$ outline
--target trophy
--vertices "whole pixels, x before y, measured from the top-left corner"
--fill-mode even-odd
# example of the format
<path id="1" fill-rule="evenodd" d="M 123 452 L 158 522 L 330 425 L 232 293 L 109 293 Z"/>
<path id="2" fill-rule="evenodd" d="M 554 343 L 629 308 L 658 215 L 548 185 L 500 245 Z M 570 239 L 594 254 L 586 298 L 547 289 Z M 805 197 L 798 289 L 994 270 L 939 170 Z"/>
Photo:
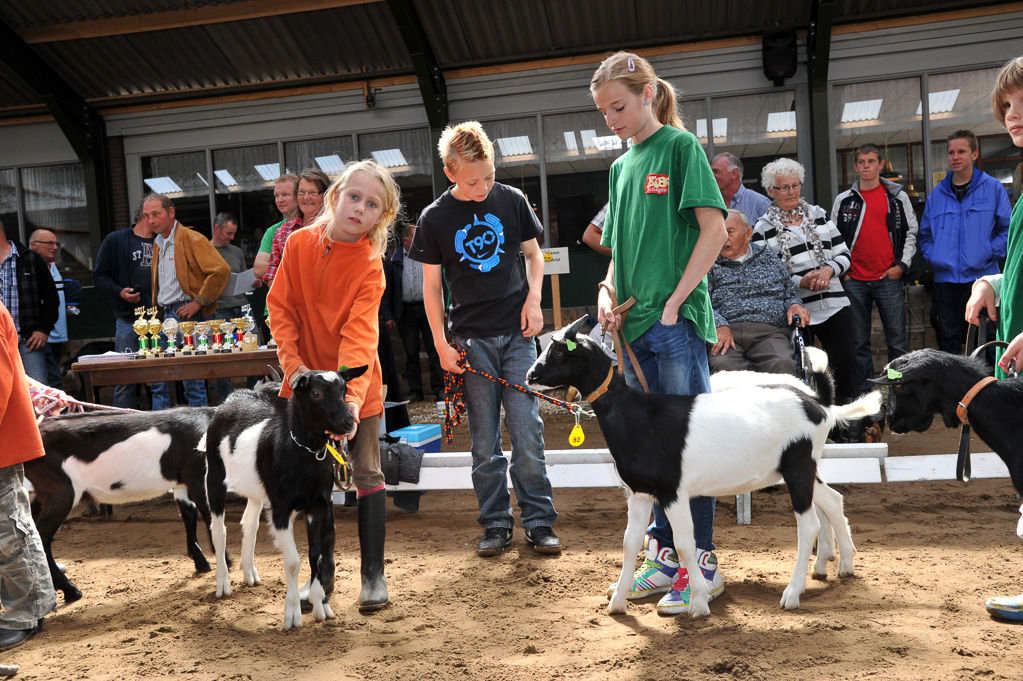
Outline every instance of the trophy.
<path id="1" fill-rule="evenodd" d="M 132 327 L 133 331 L 139 336 L 139 348 L 133 357 L 136 359 L 144 359 L 148 354 L 148 343 L 146 336 L 149 329 L 149 323 L 144 319 L 145 307 L 138 307 L 134 312 L 138 315 L 138 319 L 133 322 Z"/>
<path id="2" fill-rule="evenodd" d="M 224 353 L 229 353 L 233 352 L 235 339 L 234 330 L 237 323 L 232 319 L 227 321 L 223 321 L 221 324 L 223 331 L 223 340 L 221 352 Z"/>
<path id="3" fill-rule="evenodd" d="M 209 349 L 213 355 L 220 353 L 223 347 L 223 335 L 221 331 L 221 328 L 225 321 L 221 319 L 215 319 L 208 322 L 213 331 L 213 342 Z"/>
<path id="4" fill-rule="evenodd" d="M 239 317 L 230 319 L 231 325 L 234 329 L 234 339 L 232 347 L 232 352 L 241 352 L 244 339 L 245 331 L 244 331 L 248 318 L 246 317 Z"/>
<path id="5" fill-rule="evenodd" d="M 183 335 L 183 346 L 181 349 L 183 356 L 191 356 L 195 350 L 193 337 L 193 333 L 196 323 L 191 321 L 183 321 L 179 323 L 179 327 Z"/>
<path id="6" fill-rule="evenodd" d="M 272 349 L 276 350 L 277 345 L 272 335 L 272 328 L 270 322 L 270 316 L 268 315 L 265 320 L 268 332 L 270 336 L 266 345 L 267 349 Z"/>
<path id="7" fill-rule="evenodd" d="M 167 340 L 167 347 L 164 353 L 165 357 L 174 357 L 177 351 L 177 337 L 179 329 L 179 324 L 177 320 L 173 318 L 168 318 L 163 323 L 162 330 Z"/>
<path id="8" fill-rule="evenodd" d="M 151 337 L 149 351 L 149 356 L 159 358 L 163 351 L 159 338 L 159 335 L 162 329 L 162 322 L 156 318 L 158 308 L 154 307 L 147 310 L 150 317 L 148 324 L 149 333 Z"/>
<path id="9" fill-rule="evenodd" d="M 196 322 L 195 329 L 198 337 L 194 354 L 197 355 L 206 355 L 209 350 L 209 344 L 207 335 L 211 327 L 210 322 L 206 321 Z"/>
<path id="10" fill-rule="evenodd" d="M 258 338 L 257 334 L 251 332 L 255 327 L 255 320 L 250 316 L 251 305 L 243 305 L 242 310 L 245 316 L 239 319 L 239 333 L 242 337 L 241 348 L 244 351 L 255 351 L 259 349 Z"/>

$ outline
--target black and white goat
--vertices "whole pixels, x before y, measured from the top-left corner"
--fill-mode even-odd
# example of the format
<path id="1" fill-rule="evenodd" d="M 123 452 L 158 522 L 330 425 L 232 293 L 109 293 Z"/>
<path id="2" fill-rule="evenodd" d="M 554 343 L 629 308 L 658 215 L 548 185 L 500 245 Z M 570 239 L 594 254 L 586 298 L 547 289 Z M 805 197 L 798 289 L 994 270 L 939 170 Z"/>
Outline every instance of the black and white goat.
<path id="1" fill-rule="evenodd" d="M 924 349 L 909 353 L 890 362 L 882 376 L 871 381 L 876 384 L 889 387 L 886 419 L 889 427 L 895 432 L 926 431 L 932 425 L 935 414 L 941 415 L 946 427 L 953 427 L 960 424 L 956 408 L 971 389 L 990 374 L 990 368 L 982 360 L 963 357 L 932 349 Z M 1019 418 L 1023 411 L 1023 378 L 1011 378 L 991 383 L 975 394 L 966 409 L 968 421 L 975 432 L 1006 463 L 1013 486 L 1018 494 L 1023 495 L 1023 459 L 1019 444 L 1023 439 L 1023 429 Z M 1023 518 L 1018 531 L 1023 532 Z"/>
<path id="2" fill-rule="evenodd" d="M 66 604 L 78 600 L 83 594 L 57 567 L 52 554 L 51 541 L 71 510 L 86 492 L 99 504 L 118 504 L 153 499 L 172 489 L 186 529 L 186 547 L 197 572 L 208 572 L 211 568 L 197 541 L 197 522 L 200 515 L 209 532 L 210 514 L 206 496 L 206 456 L 195 448 L 205 433 L 215 409 L 182 407 L 165 411 L 132 413 L 98 412 L 65 415 L 46 419 L 39 425 L 46 456 L 25 463 L 25 474 L 36 492 L 32 507 L 33 517 L 40 534 L 54 586 L 63 592 Z"/>
<path id="3" fill-rule="evenodd" d="M 687 396 L 644 393 L 626 386 L 624 379 L 615 372 L 607 355 L 590 338 L 577 334 L 583 319 L 554 334 L 553 340 L 527 373 L 527 382 L 534 387 L 574 385 L 583 395 L 588 395 L 620 477 L 628 492 L 628 525 L 625 533 L 622 570 L 608 608 L 611 614 L 626 612 L 626 594 L 632 590 L 633 558 L 639 553 L 654 501 L 660 504 L 670 521 L 680 561 L 691 575 L 700 575 L 689 505 L 691 497 L 741 494 L 784 481 L 789 489 L 798 528 L 798 554 L 795 569 L 780 602 L 784 609 L 795 609 L 805 588 L 810 552 L 821 525 L 813 508 L 815 504 L 827 515 L 836 533 L 841 557 L 839 574 L 853 574 L 852 555 L 855 550 L 842 507 L 842 496 L 819 479 L 816 466 L 832 425 L 878 412 L 881 396 L 873 392 L 846 406 L 832 406 L 833 387 L 826 372 L 815 376 L 821 397 L 767 374 L 760 385 L 751 376 L 724 392 Z M 692 617 L 709 615 L 707 583 L 702 579 L 691 579 Z"/>
<path id="4" fill-rule="evenodd" d="M 334 615 L 326 599 L 333 589 L 335 536 L 332 497 L 334 458 L 324 450 L 328 431 L 340 434 L 351 432 L 356 422 L 345 404 L 346 382 L 366 372 L 367 366 L 335 372 L 309 372 L 299 377 L 289 400 L 278 397 L 279 383 L 268 383 L 255 390 L 236 390 L 216 412 L 202 447 L 206 448 L 209 465 L 207 485 L 213 520 L 213 543 L 218 556 L 216 573 L 218 598 L 232 594 L 225 555 L 226 529 L 224 518 L 227 487 L 249 500 L 242 519 L 242 540 L 241 565 L 244 580 L 249 586 L 261 583 L 254 562 L 254 549 L 262 505 L 269 503 L 268 519 L 277 545 L 283 555 L 287 589 L 283 628 L 300 627 L 302 617 L 298 581 L 301 561 L 294 539 L 294 518 L 300 513 L 305 513 L 312 575 L 309 594 L 315 620 L 321 621 Z"/>

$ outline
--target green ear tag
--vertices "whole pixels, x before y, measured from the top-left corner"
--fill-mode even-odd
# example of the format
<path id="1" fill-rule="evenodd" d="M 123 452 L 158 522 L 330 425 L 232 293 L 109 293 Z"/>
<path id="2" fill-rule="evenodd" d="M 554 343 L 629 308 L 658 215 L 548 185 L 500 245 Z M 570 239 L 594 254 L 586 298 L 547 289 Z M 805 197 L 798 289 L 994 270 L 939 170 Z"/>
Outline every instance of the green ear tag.
<path id="1" fill-rule="evenodd" d="M 570 339 L 566 339 L 566 345 L 569 352 L 576 350 L 577 344 Z"/>
<path id="2" fill-rule="evenodd" d="M 890 380 L 895 380 L 899 379 L 903 377 L 902 373 L 893 369 L 889 368 L 885 371 L 887 371 L 887 378 Z"/>
<path id="3" fill-rule="evenodd" d="M 349 367 L 346 365 L 342 365 L 337 371 L 339 372 L 347 370 Z"/>

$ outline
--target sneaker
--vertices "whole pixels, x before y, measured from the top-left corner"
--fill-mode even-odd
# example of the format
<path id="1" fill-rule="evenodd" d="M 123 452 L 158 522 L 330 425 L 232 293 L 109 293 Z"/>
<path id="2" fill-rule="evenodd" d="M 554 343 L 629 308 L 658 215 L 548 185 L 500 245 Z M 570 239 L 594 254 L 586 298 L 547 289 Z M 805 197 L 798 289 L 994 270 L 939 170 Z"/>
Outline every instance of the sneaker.
<path id="1" fill-rule="evenodd" d="M 688 612 L 691 606 L 690 595 L 689 577 L 686 569 L 680 567 L 675 581 L 670 590 L 656 605 L 657 612 L 662 615 L 673 616 Z M 716 557 L 712 552 L 698 549 L 697 556 L 701 571 L 707 583 L 708 595 L 708 600 L 712 600 L 723 592 L 723 581 L 720 575 Z"/>
<path id="2" fill-rule="evenodd" d="M 673 548 L 669 546 L 661 548 L 657 540 L 647 535 L 644 544 L 644 559 L 633 575 L 633 590 L 626 594 L 626 600 L 632 600 L 639 599 L 668 592 L 675 581 L 679 566 L 677 555 Z M 608 599 L 614 594 L 616 583 L 612 583 L 607 590 Z"/>
<path id="3" fill-rule="evenodd" d="M 1012 597 L 994 597 L 987 599 L 985 606 L 989 614 L 994 617 L 1005 620 L 1018 621 L 1023 621 L 1023 594 Z"/>
<path id="4" fill-rule="evenodd" d="M 477 554 L 482 557 L 490 557 L 498 555 L 504 552 L 505 547 L 511 542 L 512 536 L 512 529 L 503 527 L 491 527 L 486 530 L 483 536 L 479 541 L 477 547 Z"/>
<path id="5" fill-rule="evenodd" d="M 556 554 L 562 552 L 562 543 L 550 526 L 538 526 L 525 531 L 525 538 L 528 543 L 532 544 L 535 550 L 540 553 L 547 554 Z"/>

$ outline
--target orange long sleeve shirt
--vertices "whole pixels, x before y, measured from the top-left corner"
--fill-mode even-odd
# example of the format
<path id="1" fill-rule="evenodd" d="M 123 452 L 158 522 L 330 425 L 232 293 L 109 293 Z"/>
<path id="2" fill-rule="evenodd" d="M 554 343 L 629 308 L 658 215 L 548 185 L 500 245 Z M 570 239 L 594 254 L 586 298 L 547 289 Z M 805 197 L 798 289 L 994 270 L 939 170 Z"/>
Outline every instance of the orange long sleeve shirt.
<path id="1" fill-rule="evenodd" d="M 278 356 L 286 377 L 279 395 L 289 397 L 292 393 L 288 380 L 301 364 L 313 370 L 336 370 L 343 365 L 353 368 L 365 365 L 370 367 L 369 371 L 348 383 L 348 400 L 360 405 L 360 416 L 371 416 L 383 413 L 382 373 L 378 357 L 379 328 L 378 313 L 385 286 L 385 278 L 381 258 L 371 258 L 371 244 L 366 237 L 355 243 L 332 242 L 328 250 L 320 244 L 316 230 L 302 229 L 293 233 L 287 241 L 281 263 L 267 298 L 273 337 L 278 345 Z"/>
<path id="2" fill-rule="evenodd" d="M 9 310 L 0 302 L 0 441 L 4 442 L 0 450 L 0 469 L 40 457 L 44 455 L 43 443 L 38 429 L 20 354 L 18 335 Z"/>

